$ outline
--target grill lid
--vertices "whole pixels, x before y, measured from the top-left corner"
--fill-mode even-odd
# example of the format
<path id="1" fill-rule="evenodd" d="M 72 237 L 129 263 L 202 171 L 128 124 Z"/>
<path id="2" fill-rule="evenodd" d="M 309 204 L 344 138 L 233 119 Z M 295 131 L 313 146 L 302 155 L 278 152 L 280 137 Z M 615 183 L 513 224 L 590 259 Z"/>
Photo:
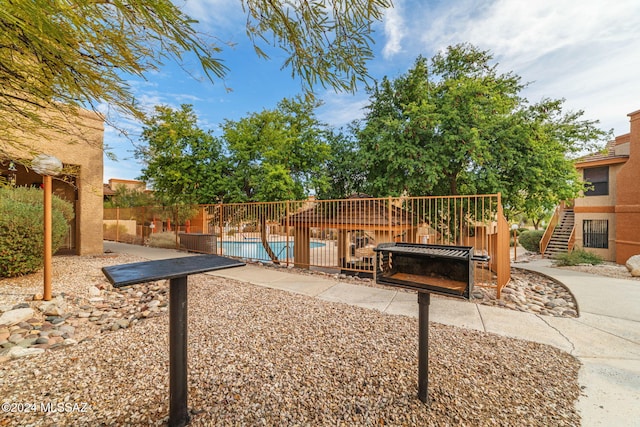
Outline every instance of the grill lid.
<path id="1" fill-rule="evenodd" d="M 407 255 L 444 257 L 449 258 L 468 259 L 473 247 L 465 246 L 430 245 L 424 244 L 396 243 L 387 243 L 385 244 L 380 244 L 373 250 L 377 252 L 387 252 L 407 254 Z"/>

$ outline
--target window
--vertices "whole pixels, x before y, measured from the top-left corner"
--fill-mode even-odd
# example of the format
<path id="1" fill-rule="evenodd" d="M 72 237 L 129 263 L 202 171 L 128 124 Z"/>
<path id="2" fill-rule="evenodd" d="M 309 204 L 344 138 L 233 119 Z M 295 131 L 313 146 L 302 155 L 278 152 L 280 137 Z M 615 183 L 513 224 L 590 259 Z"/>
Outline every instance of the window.
<path id="1" fill-rule="evenodd" d="M 608 248 L 608 220 L 583 220 L 583 247 L 588 248 Z"/>
<path id="2" fill-rule="evenodd" d="M 586 196 L 609 195 L 609 169 L 608 165 L 603 167 L 587 168 L 583 171 L 584 180 L 586 184 L 586 188 L 584 194 Z"/>

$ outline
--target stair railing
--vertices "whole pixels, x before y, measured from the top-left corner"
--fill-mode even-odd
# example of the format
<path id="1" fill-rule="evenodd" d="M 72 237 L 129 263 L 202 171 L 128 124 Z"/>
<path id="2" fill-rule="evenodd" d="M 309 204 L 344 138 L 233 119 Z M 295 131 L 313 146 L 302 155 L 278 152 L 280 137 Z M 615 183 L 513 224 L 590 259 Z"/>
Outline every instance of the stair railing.
<path id="1" fill-rule="evenodd" d="M 572 229 L 568 242 L 568 253 L 571 253 L 575 245 L 575 225 Z"/>
<path id="2" fill-rule="evenodd" d="M 548 225 L 540 241 L 539 245 L 540 253 L 544 254 L 552 236 L 555 229 L 558 224 L 561 215 L 563 204 L 556 207 Z"/>

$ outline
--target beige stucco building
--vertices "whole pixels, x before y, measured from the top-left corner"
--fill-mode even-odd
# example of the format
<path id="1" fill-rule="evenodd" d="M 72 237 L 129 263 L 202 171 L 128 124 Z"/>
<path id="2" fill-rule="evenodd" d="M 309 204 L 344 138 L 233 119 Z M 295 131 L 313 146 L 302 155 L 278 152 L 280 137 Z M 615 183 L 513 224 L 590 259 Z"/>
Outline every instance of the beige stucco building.
<path id="1" fill-rule="evenodd" d="M 619 136 L 609 143 L 604 152 L 582 158 L 575 164 L 584 181 L 591 184 L 582 196 L 574 201 L 575 225 L 575 246 L 583 248 L 602 256 L 606 260 L 624 264 L 629 257 L 640 253 L 640 110 L 628 114 L 630 121 L 630 132 Z"/>
<path id="2" fill-rule="evenodd" d="M 36 152 L 54 156 L 63 162 L 66 171 L 71 173 L 53 178 L 53 193 L 74 204 L 75 218 L 70 226 L 66 244 L 67 248 L 79 255 L 103 254 L 103 248 L 103 146 L 104 120 L 99 114 L 85 110 L 80 110 L 78 116 L 66 117 L 62 120 L 58 117 L 56 129 L 44 131 L 37 138 L 24 136 L 17 147 L 7 141 L 1 141 L 4 152 L 0 157 L 0 174 L 21 186 L 40 186 L 43 178 L 29 167 Z"/>

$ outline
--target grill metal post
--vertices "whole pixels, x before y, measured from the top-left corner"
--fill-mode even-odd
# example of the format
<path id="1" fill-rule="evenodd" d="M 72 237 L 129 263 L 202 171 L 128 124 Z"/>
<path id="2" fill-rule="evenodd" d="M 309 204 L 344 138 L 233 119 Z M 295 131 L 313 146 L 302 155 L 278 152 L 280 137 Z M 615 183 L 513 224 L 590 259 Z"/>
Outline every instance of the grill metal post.
<path id="1" fill-rule="evenodd" d="M 190 420 L 187 404 L 187 335 L 188 327 L 187 304 L 187 276 L 197 274 L 234 267 L 245 266 L 243 262 L 215 255 L 199 255 L 133 263 L 113 266 L 103 267 L 102 271 L 110 282 L 117 288 L 143 283 L 169 279 L 169 313 L 170 317 L 169 334 L 169 376 L 169 426 L 185 426 Z"/>
<path id="2" fill-rule="evenodd" d="M 430 293 L 418 292 L 419 316 L 418 370 L 418 398 L 424 403 L 428 403 L 428 354 L 429 332 L 429 317 Z"/>
<path id="3" fill-rule="evenodd" d="M 174 427 L 182 427 L 189 423 L 190 418 L 188 413 L 187 400 L 187 290 L 187 276 L 170 279 L 170 323 L 169 327 L 170 341 L 170 399 L 169 426 Z"/>

